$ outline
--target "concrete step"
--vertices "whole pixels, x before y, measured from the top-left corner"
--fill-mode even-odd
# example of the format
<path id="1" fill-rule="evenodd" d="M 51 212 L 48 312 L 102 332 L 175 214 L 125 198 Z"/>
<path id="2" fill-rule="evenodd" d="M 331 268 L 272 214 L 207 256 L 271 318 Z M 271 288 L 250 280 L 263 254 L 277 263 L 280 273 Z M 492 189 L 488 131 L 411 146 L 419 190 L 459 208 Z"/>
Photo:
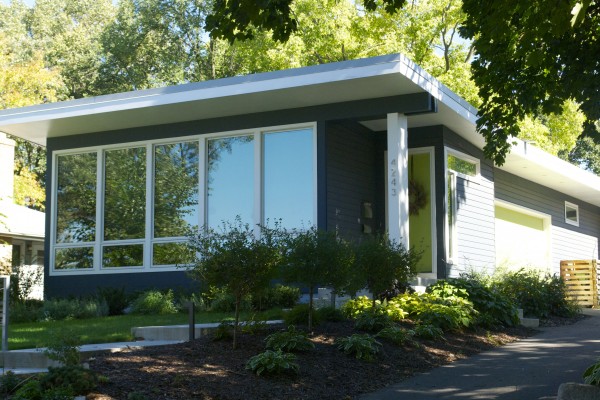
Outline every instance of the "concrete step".
<path id="1" fill-rule="evenodd" d="M 133 336 L 137 339 L 142 339 L 148 341 L 162 340 L 183 341 L 189 340 L 189 325 L 175 325 L 171 326 L 158 326 L 134 327 L 131 331 Z M 209 334 L 217 328 L 221 323 L 205 323 L 203 324 L 195 324 L 194 336 L 196 339 Z M 283 320 L 273 320 L 271 321 L 266 321 L 267 324 L 282 324 Z M 241 325 L 243 325 L 248 322 L 241 322 Z"/>

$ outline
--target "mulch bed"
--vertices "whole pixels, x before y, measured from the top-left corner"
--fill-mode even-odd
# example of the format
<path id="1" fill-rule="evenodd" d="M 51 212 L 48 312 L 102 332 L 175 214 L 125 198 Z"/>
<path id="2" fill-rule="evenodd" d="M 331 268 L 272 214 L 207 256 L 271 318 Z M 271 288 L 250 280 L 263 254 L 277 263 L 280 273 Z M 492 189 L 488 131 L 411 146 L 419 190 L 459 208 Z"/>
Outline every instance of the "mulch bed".
<path id="1" fill-rule="evenodd" d="M 485 330 L 469 331 L 445 335 L 445 340 L 429 341 L 420 339 L 417 346 L 398 346 L 383 340 L 381 353 L 375 362 L 361 361 L 346 355 L 334 345 L 335 339 L 356 333 L 349 322 L 324 323 L 316 328 L 311 339 L 315 345 L 315 350 L 298 354 L 299 374 L 291 376 L 258 377 L 244 367 L 248 359 L 264 350 L 264 337 L 275 330 L 258 335 L 242 334 L 238 350 L 231 350 L 231 341 L 214 341 L 208 336 L 190 342 L 174 345 L 132 349 L 100 356 L 90 361 L 90 368 L 107 378 L 107 382 L 100 385 L 95 393 L 86 398 L 96 400 L 127 399 L 171 399 L 351 399 L 431 369 L 533 334 L 535 331 L 519 328 L 491 332 Z"/>

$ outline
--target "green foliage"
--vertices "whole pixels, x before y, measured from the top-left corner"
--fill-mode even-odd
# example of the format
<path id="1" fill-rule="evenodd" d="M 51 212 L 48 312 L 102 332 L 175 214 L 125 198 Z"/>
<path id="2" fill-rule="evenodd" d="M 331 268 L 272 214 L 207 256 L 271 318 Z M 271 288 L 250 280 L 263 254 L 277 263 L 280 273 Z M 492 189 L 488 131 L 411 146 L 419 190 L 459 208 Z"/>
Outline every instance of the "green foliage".
<path id="1" fill-rule="evenodd" d="M 307 326 L 308 321 L 309 317 L 310 308 L 308 304 L 298 304 L 290 310 L 285 313 L 283 318 L 287 325 L 296 325 Z M 316 311 L 312 316 L 312 325 L 318 325 L 321 321 L 320 314 Z"/>
<path id="2" fill-rule="evenodd" d="M 14 392 L 23 381 L 13 372 L 9 370 L 4 373 L 0 376 L 0 394 L 8 395 Z"/>
<path id="3" fill-rule="evenodd" d="M 139 295 L 132 303 L 131 312 L 136 314 L 151 315 L 156 315 L 173 314 L 178 312 L 174 302 L 174 295 L 172 289 L 164 293 L 156 290 L 150 290 Z"/>
<path id="4" fill-rule="evenodd" d="M 495 290 L 486 286 L 474 276 L 469 277 L 465 276 L 460 278 L 453 278 L 446 280 L 440 280 L 427 288 L 428 292 L 443 298 L 455 296 L 465 299 L 471 302 L 478 313 L 475 323 L 486 327 L 503 326 L 513 326 L 519 323 L 516 307 L 508 297 Z"/>
<path id="5" fill-rule="evenodd" d="M 86 369 L 79 365 L 67 365 L 60 367 L 48 367 L 48 373 L 41 377 L 42 387 L 46 388 L 46 390 L 53 389 L 67 389 L 66 393 L 70 393 L 72 399 L 72 395 L 86 395 L 96 387 L 97 381 L 96 375 L 93 371 Z"/>
<path id="6" fill-rule="evenodd" d="M 414 330 L 414 336 L 420 338 L 433 340 L 443 338 L 443 330 L 437 326 L 425 323 L 420 323 L 422 324 L 417 324 Z"/>
<path id="7" fill-rule="evenodd" d="M 225 288 L 216 288 L 214 287 L 210 289 L 210 294 L 207 295 L 206 298 L 210 299 L 208 308 L 210 311 L 221 312 L 230 312 L 235 311 L 236 301 L 235 296 L 227 291 Z M 251 306 L 251 296 L 248 295 L 243 297 L 240 303 L 240 310 L 250 310 Z"/>
<path id="8" fill-rule="evenodd" d="M 600 359 L 597 361 L 585 370 L 583 374 L 584 382 L 591 385 L 600 386 Z"/>
<path id="9" fill-rule="evenodd" d="M 313 304 L 313 290 L 318 285 L 323 285 L 333 288 L 334 292 L 339 293 L 343 292 L 349 281 L 349 274 L 353 256 L 348 243 L 335 236 L 335 232 L 320 230 L 312 226 L 311 228 L 303 231 L 295 231 L 286 233 L 285 244 L 286 250 L 282 267 L 282 276 L 285 281 L 303 284 L 309 288 L 309 302 L 308 329 L 312 330 Z"/>
<path id="10" fill-rule="evenodd" d="M 366 287 L 374 294 L 382 293 L 392 288 L 396 281 L 405 282 L 415 275 L 416 271 L 416 265 L 420 257 L 416 252 L 407 250 L 402 244 L 395 241 L 386 236 L 365 236 L 355 248 L 355 261 L 353 267 L 353 279 L 351 292 Z M 372 305 L 375 306 L 375 299 L 373 299 Z"/>
<path id="11" fill-rule="evenodd" d="M 379 331 L 376 336 L 383 338 L 392 342 L 398 345 L 414 344 L 413 338 L 415 335 L 415 330 L 404 329 L 398 326 L 388 326 Z"/>
<path id="12" fill-rule="evenodd" d="M 45 352 L 44 352 L 49 359 L 57 361 L 66 366 L 74 366 L 79 365 L 80 361 L 80 351 L 79 353 L 80 342 L 78 338 L 71 332 L 67 330 L 63 330 L 56 332 L 52 335 L 52 341 L 47 344 Z"/>
<path id="13" fill-rule="evenodd" d="M 381 344 L 372 335 L 366 334 L 355 334 L 348 337 L 340 338 L 335 341 L 339 349 L 348 355 L 353 355 L 358 359 L 369 361 L 373 361 L 380 350 Z"/>
<path id="14" fill-rule="evenodd" d="M 375 301 L 375 306 L 373 306 L 373 301 L 365 296 L 361 296 L 350 300 L 343 305 L 342 304 L 341 310 L 344 316 L 351 319 L 357 319 L 366 313 L 384 314 L 390 321 L 399 321 L 407 317 L 408 313 L 402 308 L 402 303 L 396 298 L 394 298 L 389 301 L 385 300 L 382 302 L 378 300 Z"/>
<path id="15" fill-rule="evenodd" d="M 268 330 L 268 326 L 267 322 L 263 319 L 256 319 L 256 315 L 252 315 L 252 317 L 242 325 L 242 332 L 253 335 L 262 334 Z"/>
<path id="16" fill-rule="evenodd" d="M 387 313 L 384 307 L 380 306 L 375 308 L 371 308 L 360 313 L 355 320 L 355 328 L 361 331 L 372 332 L 377 332 L 385 328 L 390 326 L 392 323 L 392 319 Z"/>
<path id="17" fill-rule="evenodd" d="M 105 302 L 94 298 L 88 299 L 50 299 L 45 301 L 42 310 L 42 314 L 41 318 L 44 320 L 60 320 L 81 319 L 105 316 L 108 314 L 108 307 Z"/>
<path id="18" fill-rule="evenodd" d="M 227 318 L 222 320 L 218 326 L 214 331 L 213 336 L 213 340 L 217 341 L 220 340 L 225 340 L 229 339 L 233 337 L 233 331 L 235 319 L 231 318 Z"/>
<path id="19" fill-rule="evenodd" d="M 10 323 L 29 322 L 33 322 L 37 321 L 42 313 L 43 305 L 43 301 L 33 300 L 28 300 L 21 302 L 14 302 L 10 304 Z"/>
<path id="20" fill-rule="evenodd" d="M 43 389 L 41 383 L 38 379 L 31 379 L 24 383 L 15 393 L 12 399 L 17 400 L 41 400 L 43 395 Z"/>
<path id="21" fill-rule="evenodd" d="M 591 82 L 597 82 L 598 59 L 594 57 L 581 58 L 581 54 L 598 48 L 597 35 L 589 32 L 597 32 L 600 25 L 600 15 L 597 2 L 581 2 L 579 10 L 573 16 L 573 2 L 562 2 L 553 7 L 545 7 L 546 3 L 540 0 L 523 2 L 498 4 L 495 0 L 463 0 L 463 9 L 467 17 L 461 32 L 462 36 L 473 40 L 476 56 L 472 64 L 473 77 L 483 101 L 479 109 L 477 127 L 487 141 L 484 150 L 486 156 L 501 166 L 511 146 L 510 137 L 519 137 L 520 133 L 518 123 L 526 114 L 539 115 L 559 112 L 564 102 L 571 99 L 578 103 L 587 119 L 584 132 L 600 142 L 594 123 L 600 119 L 599 94 Z M 544 21 L 544 29 L 539 29 L 540 21 Z"/>
<path id="22" fill-rule="evenodd" d="M 342 311 L 330 306 L 322 307 L 316 310 L 320 320 L 334 322 L 338 322 L 342 321 L 346 319 Z"/>
<path id="23" fill-rule="evenodd" d="M 543 274 L 539 271 L 531 269 L 521 269 L 517 271 L 510 271 L 502 273 L 494 277 L 494 281 L 492 287 L 515 303 L 520 308 L 522 308 L 525 316 L 541 318 L 546 318 L 552 315 L 567 317 L 575 315 L 578 311 L 577 307 L 566 299 L 566 288 L 564 283 L 561 278 L 555 275 Z"/>
<path id="24" fill-rule="evenodd" d="M 122 315 L 129 304 L 129 299 L 125 291 L 125 287 L 102 287 L 97 289 L 98 298 L 103 300 L 107 304 L 108 308 L 108 315 Z"/>
<path id="25" fill-rule="evenodd" d="M 287 373 L 293 373 L 295 374 L 299 372 L 299 365 L 295 362 L 296 358 L 295 354 L 281 352 L 283 350 L 266 350 L 266 351 L 250 358 L 246 365 L 246 369 L 250 370 L 258 376 L 264 373 L 266 374 L 273 375 Z"/>
<path id="26" fill-rule="evenodd" d="M 351 319 L 355 319 L 362 313 L 372 307 L 372 300 L 365 296 L 360 296 L 349 300 L 341 306 L 341 310 L 345 317 Z"/>
<path id="27" fill-rule="evenodd" d="M 276 242 L 276 232 L 262 226 L 260 235 L 256 235 L 249 225 L 241 223 L 241 218 L 237 217 L 235 223 L 224 223 L 222 229 L 218 231 L 206 227 L 196 235 L 189 238 L 189 247 L 197 257 L 190 273 L 192 277 L 210 285 L 225 288 L 235 297 L 235 321 L 233 347 L 237 348 L 237 330 L 242 299 L 246 296 L 260 292 L 267 288 L 276 271 L 275 270 L 280 258 L 279 249 Z"/>
<path id="28" fill-rule="evenodd" d="M 287 308 L 291 308 L 295 306 L 300 297 L 300 289 L 296 287 L 282 285 L 277 283 L 274 287 L 269 287 L 263 294 L 252 296 L 252 305 L 255 310 L 263 310 L 276 307 Z"/>
<path id="29" fill-rule="evenodd" d="M 476 318 L 477 313 L 470 302 L 464 298 L 453 295 L 443 298 L 432 293 L 427 293 L 423 294 L 407 294 L 399 296 L 395 299 L 401 306 L 403 310 L 406 310 L 412 318 L 423 324 L 435 326 L 443 330 L 459 330 L 471 326 Z M 453 291 L 459 289 L 453 288 L 454 289 L 446 288 L 446 290 Z"/>
<path id="30" fill-rule="evenodd" d="M 267 349 L 276 350 L 281 350 L 285 352 L 298 352 L 310 350 L 314 348 L 314 344 L 308 339 L 308 335 L 306 333 L 297 331 L 293 325 L 290 325 L 287 331 L 274 333 L 268 336 L 265 340 Z"/>

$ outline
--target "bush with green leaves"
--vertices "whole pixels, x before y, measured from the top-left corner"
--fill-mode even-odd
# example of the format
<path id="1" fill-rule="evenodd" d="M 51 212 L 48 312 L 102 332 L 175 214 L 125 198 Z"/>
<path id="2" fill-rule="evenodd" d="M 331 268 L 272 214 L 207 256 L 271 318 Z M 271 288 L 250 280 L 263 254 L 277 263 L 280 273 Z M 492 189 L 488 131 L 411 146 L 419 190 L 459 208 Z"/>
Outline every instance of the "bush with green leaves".
<path id="1" fill-rule="evenodd" d="M 14 323 L 21 322 L 34 322 L 38 321 L 41 315 L 43 315 L 43 302 L 38 300 L 27 300 L 23 301 L 15 302 L 10 304 L 10 321 Z"/>
<path id="2" fill-rule="evenodd" d="M 475 309 L 479 313 L 475 321 L 475 324 L 487 327 L 506 326 L 513 326 L 519 323 L 516 305 L 513 304 L 508 297 L 493 289 L 487 286 L 482 282 L 474 277 L 451 278 L 446 280 L 440 280 L 427 288 L 427 292 L 442 298 L 455 297 L 460 297 L 470 301 Z"/>
<path id="3" fill-rule="evenodd" d="M 265 290 L 276 273 L 276 267 L 280 261 L 281 255 L 278 240 L 279 233 L 275 230 L 261 227 L 259 235 L 249 224 L 243 224 L 239 215 L 233 223 L 224 223 L 221 229 L 216 230 L 206 226 L 196 234 L 189 237 L 188 247 L 195 257 L 192 269 L 188 271 L 192 278 L 196 279 L 205 284 L 223 288 L 234 296 L 235 302 L 235 317 L 232 348 L 237 348 L 237 333 L 242 301 L 246 296 L 258 293 Z"/>
<path id="4" fill-rule="evenodd" d="M 366 236 L 354 247 L 355 254 L 353 266 L 353 278 L 349 287 L 351 293 L 366 287 L 375 295 L 382 293 L 394 287 L 395 282 L 408 282 L 416 273 L 416 265 L 422 254 L 406 249 L 404 245 L 390 238 L 386 235 L 375 235 L 373 236 Z M 372 301 L 372 306 L 377 305 L 375 296 Z"/>
<path id="5" fill-rule="evenodd" d="M 600 359 L 596 361 L 596 362 L 586 369 L 583 375 L 584 381 L 587 384 L 591 385 L 600 386 Z"/>
<path id="6" fill-rule="evenodd" d="M 250 370 L 258 376 L 264 373 L 269 375 L 284 374 L 297 374 L 299 371 L 299 366 L 296 362 L 296 356 L 291 353 L 286 353 L 279 349 L 280 350 L 268 350 L 250 358 L 246 365 L 246 369 Z"/>
<path id="7" fill-rule="evenodd" d="M 12 399 L 15 400 L 42 400 L 44 390 L 41 383 L 38 379 L 30 379 L 17 389 Z"/>
<path id="8" fill-rule="evenodd" d="M 520 308 L 522 308 L 526 317 L 546 318 L 552 315 L 564 317 L 570 317 L 576 315 L 579 310 L 577 306 L 566 298 L 566 287 L 563 280 L 559 277 L 555 275 L 545 274 L 533 269 L 521 269 L 517 271 L 510 271 L 501 273 L 494 276 L 492 287 L 500 293 L 507 297 Z"/>
<path id="9" fill-rule="evenodd" d="M 317 310 L 318 318 L 323 321 L 338 322 L 342 321 L 346 319 L 342 311 L 341 310 L 331 306 L 322 307 Z"/>
<path id="10" fill-rule="evenodd" d="M 291 286 L 277 284 L 273 287 L 270 287 L 261 294 L 253 295 L 252 298 L 252 303 L 253 309 L 261 311 L 277 307 L 282 308 L 293 308 L 297 303 L 301 294 L 299 288 Z"/>
<path id="11" fill-rule="evenodd" d="M 365 311 L 372 307 L 372 300 L 365 296 L 360 296 L 349 300 L 340 307 L 340 309 L 346 318 L 355 319 L 361 314 Z"/>
<path id="12" fill-rule="evenodd" d="M 341 308 L 342 313 L 349 319 L 357 319 L 363 314 L 375 310 L 376 313 L 387 315 L 391 321 L 399 321 L 406 318 L 409 314 L 402 307 L 402 303 L 395 298 L 394 299 L 381 301 L 377 300 L 375 302 L 375 306 L 373 306 L 373 301 L 365 296 L 360 296 L 346 302 Z"/>
<path id="13" fill-rule="evenodd" d="M 414 336 L 420 338 L 433 340 L 443 338 L 444 333 L 442 329 L 434 325 L 424 323 L 420 323 L 415 326 L 414 332 Z"/>
<path id="14" fill-rule="evenodd" d="M 87 299 L 49 299 L 45 301 L 41 313 L 41 320 L 64 320 L 81 319 L 101 317 L 108 315 L 108 306 L 105 301 L 94 298 Z"/>
<path id="15" fill-rule="evenodd" d="M 66 366 L 72 366 L 79 365 L 81 360 L 80 349 L 80 341 L 70 330 L 61 330 L 52 333 L 50 342 L 46 344 L 45 355 L 50 359 L 58 362 Z"/>
<path id="16" fill-rule="evenodd" d="M 261 334 L 267 331 L 269 327 L 266 320 L 257 318 L 256 315 L 252 315 L 252 316 L 249 320 L 244 322 L 242 326 L 242 332 L 247 334 L 256 335 Z"/>
<path id="17" fill-rule="evenodd" d="M 286 325 L 292 325 L 307 326 L 309 319 L 310 306 L 307 304 L 298 304 L 290 310 L 285 312 L 283 318 Z M 321 316 L 318 312 L 314 312 L 312 316 L 312 325 L 315 326 L 321 324 Z"/>
<path id="18" fill-rule="evenodd" d="M 346 355 L 353 355 L 358 359 L 369 361 L 373 361 L 379 352 L 382 344 L 376 340 L 375 337 L 369 334 L 354 334 L 348 337 L 338 338 L 335 342 L 339 350 L 343 351 Z"/>
<path id="19" fill-rule="evenodd" d="M 391 317 L 387 313 L 384 307 L 380 305 L 375 308 L 371 308 L 360 313 L 355 320 L 355 327 L 357 330 L 369 332 L 377 332 L 386 327 L 391 326 L 392 322 Z"/>
<path id="20" fill-rule="evenodd" d="M 401 328 L 401 327 L 395 325 L 393 326 L 389 326 L 384 328 L 377 333 L 376 337 L 380 337 L 384 339 L 388 340 L 398 345 L 414 344 L 415 331 L 413 330 Z"/>
<path id="21" fill-rule="evenodd" d="M 226 318 L 221 321 L 217 327 L 213 332 L 213 340 L 216 341 L 229 339 L 233 337 L 233 331 L 235 320 L 232 318 Z"/>
<path id="22" fill-rule="evenodd" d="M 124 287 L 99 287 L 97 290 L 97 297 L 107 303 L 108 309 L 108 315 L 120 315 L 124 314 L 124 310 L 128 307 L 129 303 L 129 297 L 126 292 Z"/>
<path id="23" fill-rule="evenodd" d="M 281 350 L 287 352 L 298 352 L 310 350 L 314 348 L 314 344 L 308 339 L 308 335 L 303 332 L 297 331 L 293 325 L 290 325 L 287 331 L 273 333 L 265 339 L 267 349 L 276 350 Z"/>
<path id="24" fill-rule="evenodd" d="M 48 373 L 43 375 L 40 380 L 43 388 L 46 390 L 57 389 L 67 389 L 71 396 L 80 395 L 85 395 L 92 391 L 97 386 L 97 378 L 94 372 L 79 365 L 67 365 L 60 367 L 48 367 Z"/>
<path id="25" fill-rule="evenodd" d="M 22 379 L 12 371 L 8 370 L 0 376 L 0 393 L 6 396 L 14 392 L 22 383 Z"/>
<path id="26" fill-rule="evenodd" d="M 433 325 L 445 331 L 450 330 L 459 330 L 471 326 L 477 317 L 477 312 L 469 301 L 461 297 L 455 296 L 451 296 L 443 298 L 432 293 L 416 294 L 405 294 L 397 297 L 393 300 L 399 303 L 400 307 L 408 312 L 410 317 L 420 323 L 424 324 Z"/>
<path id="27" fill-rule="evenodd" d="M 169 289 L 165 293 L 157 290 L 151 290 L 141 293 L 133 302 L 131 308 L 131 312 L 135 314 L 150 315 L 159 315 L 174 314 L 178 312 L 177 308 L 174 301 L 174 295 L 173 291 Z"/>

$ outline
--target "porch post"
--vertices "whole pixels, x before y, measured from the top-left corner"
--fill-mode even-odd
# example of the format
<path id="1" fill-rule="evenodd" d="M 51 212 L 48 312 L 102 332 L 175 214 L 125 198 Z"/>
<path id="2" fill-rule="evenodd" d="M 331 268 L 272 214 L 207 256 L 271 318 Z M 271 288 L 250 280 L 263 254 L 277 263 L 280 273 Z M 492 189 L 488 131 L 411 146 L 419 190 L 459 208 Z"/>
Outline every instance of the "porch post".
<path id="1" fill-rule="evenodd" d="M 387 225 L 390 239 L 395 240 L 403 244 L 408 248 L 409 244 L 409 228 L 408 219 L 409 215 L 408 186 L 408 163 L 407 118 L 405 115 L 397 113 L 391 113 L 387 115 L 387 147 L 388 151 L 387 180 L 388 218 Z"/>

